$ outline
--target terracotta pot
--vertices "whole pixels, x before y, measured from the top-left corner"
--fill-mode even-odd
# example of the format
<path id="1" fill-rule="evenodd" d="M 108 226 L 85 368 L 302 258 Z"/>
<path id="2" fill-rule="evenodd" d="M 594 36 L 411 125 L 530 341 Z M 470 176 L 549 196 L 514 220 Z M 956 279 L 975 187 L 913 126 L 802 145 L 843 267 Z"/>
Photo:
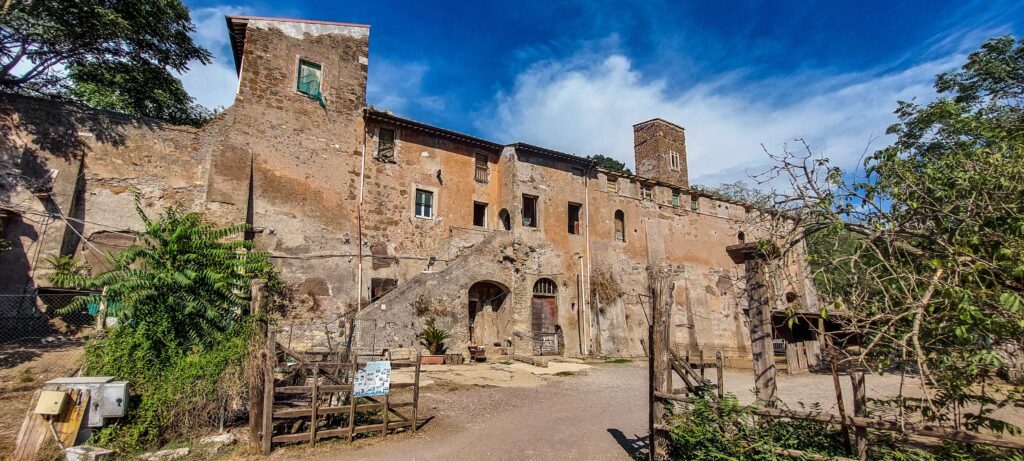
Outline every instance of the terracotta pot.
<path id="1" fill-rule="evenodd" d="M 439 365 L 444 363 L 444 355 L 421 355 L 421 364 L 426 365 Z"/>

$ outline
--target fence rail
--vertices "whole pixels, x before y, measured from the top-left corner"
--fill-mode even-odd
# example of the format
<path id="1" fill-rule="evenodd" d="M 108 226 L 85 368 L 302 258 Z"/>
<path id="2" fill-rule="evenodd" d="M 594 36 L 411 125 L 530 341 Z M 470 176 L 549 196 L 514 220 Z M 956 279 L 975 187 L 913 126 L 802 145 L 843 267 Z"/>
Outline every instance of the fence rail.
<path id="1" fill-rule="evenodd" d="M 84 328 L 91 327 L 94 323 L 94 316 L 84 311 L 58 315 L 57 311 L 68 305 L 77 297 L 83 294 L 77 292 L 55 293 L 42 292 L 38 293 L 34 291 L 26 294 L 0 294 L 0 345 L 17 342 L 28 341 L 59 335 L 75 334 Z"/>

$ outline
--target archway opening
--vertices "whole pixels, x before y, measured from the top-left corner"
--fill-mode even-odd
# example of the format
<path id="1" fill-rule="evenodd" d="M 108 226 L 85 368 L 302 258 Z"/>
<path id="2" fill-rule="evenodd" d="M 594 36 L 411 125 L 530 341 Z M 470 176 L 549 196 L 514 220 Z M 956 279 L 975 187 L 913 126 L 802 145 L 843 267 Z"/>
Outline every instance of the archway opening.
<path id="1" fill-rule="evenodd" d="M 511 314 L 508 309 L 504 309 L 504 302 L 509 290 L 499 283 L 490 281 L 480 281 L 473 284 L 468 290 L 468 326 L 470 343 L 472 346 L 483 347 L 486 352 L 490 353 L 505 345 L 509 332 L 505 331 L 505 325 L 509 324 L 507 317 Z"/>

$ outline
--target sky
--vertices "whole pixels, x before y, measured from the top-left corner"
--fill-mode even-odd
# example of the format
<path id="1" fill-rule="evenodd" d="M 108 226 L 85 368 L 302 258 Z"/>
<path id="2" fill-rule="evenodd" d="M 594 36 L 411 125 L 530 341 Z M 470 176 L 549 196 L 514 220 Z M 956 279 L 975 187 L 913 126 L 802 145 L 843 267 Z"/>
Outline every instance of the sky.
<path id="1" fill-rule="evenodd" d="M 936 97 L 932 86 L 935 74 L 956 69 L 987 37 L 1024 34 L 1024 2 L 996 1 L 658 1 L 365 1 L 186 1 L 196 26 L 195 41 L 215 54 L 213 64 L 193 67 L 181 77 L 191 94 L 205 107 L 227 107 L 233 102 L 237 82 L 223 15 L 238 14 L 371 24 L 368 87 L 368 104 L 411 119 L 503 143 L 525 142 L 579 155 L 606 154 L 633 166 L 632 125 L 658 116 L 685 127 L 691 183 L 713 186 L 726 182 L 747 181 L 772 166 L 768 153 L 797 148 L 804 139 L 813 151 L 846 170 L 856 169 L 864 156 L 892 142 L 885 129 L 895 121 L 896 101 L 926 102 Z"/>

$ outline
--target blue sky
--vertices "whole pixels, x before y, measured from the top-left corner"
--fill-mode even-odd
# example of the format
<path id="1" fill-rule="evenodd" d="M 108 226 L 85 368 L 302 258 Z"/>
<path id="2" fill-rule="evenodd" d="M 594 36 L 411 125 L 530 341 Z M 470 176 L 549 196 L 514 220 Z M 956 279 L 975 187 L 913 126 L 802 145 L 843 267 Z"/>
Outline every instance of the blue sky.
<path id="1" fill-rule="evenodd" d="M 289 17 L 371 24 L 368 103 L 414 119 L 501 142 L 523 141 L 581 155 L 603 153 L 632 164 L 632 124 L 658 116 L 685 126 L 692 182 L 710 185 L 744 179 L 767 168 L 769 161 L 761 146 L 775 152 L 804 137 L 814 150 L 846 168 L 855 167 L 864 152 L 882 147 L 898 99 L 930 100 L 934 74 L 957 67 L 987 37 L 1006 34 L 1021 35 L 1024 28 L 1024 1 L 903 1 L 878 2 L 744 1 L 687 2 L 563 1 L 397 2 L 393 1 L 227 2 L 187 1 L 197 26 L 196 40 L 215 54 L 215 63 L 194 68 L 182 77 L 188 89 L 204 106 L 230 106 L 237 84 L 223 19 L 225 14 Z"/>

